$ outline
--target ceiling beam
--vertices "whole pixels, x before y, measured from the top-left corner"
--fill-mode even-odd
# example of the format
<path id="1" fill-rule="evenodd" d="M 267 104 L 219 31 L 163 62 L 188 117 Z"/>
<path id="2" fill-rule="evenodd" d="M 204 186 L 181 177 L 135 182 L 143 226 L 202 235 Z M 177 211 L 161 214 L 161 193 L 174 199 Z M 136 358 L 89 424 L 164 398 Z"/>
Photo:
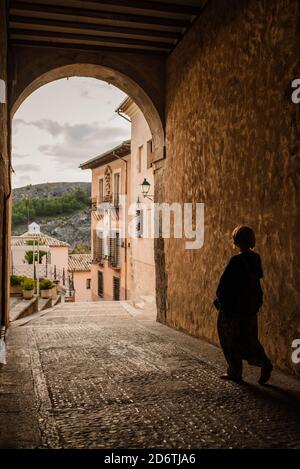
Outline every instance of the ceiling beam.
<path id="1" fill-rule="evenodd" d="M 160 51 L 155 51 L 143 49 L 134 48 L 118 47 L 112 47 L 91 45 L 79 44 L 70 44 L 62 42 L 50 42 L 46 40 L 44 41 L 34 41 L 28 40 L 14 39 L 10 42 L 12 46 L 28 47 L 40 48 L 44 49 L 45 48 L 56 48 L 61 50 L 64 49 L 70 49 L 76 51 L 87 51 L 97 53 L 100 51 L 107 51 L 120 53 L 148 55 L 155 56 L 167 56 L 166 52 Z"/>
<path id="2" fill-rule="evenodd" d="M 195 5 L 173 3 L 169 3 L 162 1 L 157 2 L 149 0 L 92 0 L 94 1 L 86 0 L 78 0 L 81 4 L 87 3 L 91 6 L 94 5 L 97 7 L 105 5 L 116 7 L 121 7 L 132 10 L 137 10 L 146 12 L 150 11 L 154 12 L 171 13 L 185 15 L 191 15 L 196 16 L 201 13 L 202 8 L 202 4 L 201 0 L 199 6 Z"/>
<path id="3" fill-rule="evenodd" d="M 63 40 L 75 42 L 99 44 L 124 45 L 133 45 L 136 47 L 143 47 L 150 48 L 153 50 L 163 50 L 168 51 L 172 46 L 158 42 L 139 40 L 128 38 L 100 37 L 91 35 L 68 33 L 60 33 L 48 31 L 22 30 L 16 29 L 18 30 L 12 29 L 10 33 L 12 39 L 16 39 L 21 38 L 21 39 L 38 40 L 38 41 L 45 38 L 50 39 L 54 39 L 56 42 L 65 41 Z"/>
<path id="4" fill-rule="evenodd" d="M 22 2 L 15 0 L 11 0 L 10 5 L 10 12 L 14 15 L 44 17 L 48 15 L 55 15 L 63 20 L 66 17 L 78 17 L 84 19 L 111 21 L 114 25 L 116 22 L 133 23 L 142 25 L 158 25 L 167 27 L 186 28 L 190 26 L 190 21 L 183 19 L 167 18 L 151 16 L 136 15 L 132 14 L 118 13 L 106 11 L 83 8 L 72 8 L 63 6 Z"/>
<path id="5" fill-rule="evenodd" d="M 141 37 L 149 37 L 149 40 L 154 37 L 154 40 L 159 40 L 171 43 L 173 44 L 175 40 L 180 38 L 180 33 L 172 31 L 164 31 L 149 29 L 145 29 L 106 25 L 99 25 L 91 23 L 63 21 L 46 19 L 11 16 L 9 20 L 10 27 L 16 29 L 25 29 L 31 27 L 37 29 L 47 30 L 47 28 L 54 30 L 68 31 L 69 30 L 80 32 L 94 33 L 100 35 L 104 33 L 109 34 L 116 34 Z"/>

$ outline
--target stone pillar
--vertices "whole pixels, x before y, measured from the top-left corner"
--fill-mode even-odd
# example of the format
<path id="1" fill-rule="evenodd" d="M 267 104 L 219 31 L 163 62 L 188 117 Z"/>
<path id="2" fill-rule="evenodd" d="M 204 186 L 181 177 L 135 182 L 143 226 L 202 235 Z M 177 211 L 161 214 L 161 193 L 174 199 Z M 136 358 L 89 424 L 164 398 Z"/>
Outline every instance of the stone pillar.
<path id="1" fill-rule="evenodd" d="M 1 326 L 6 325 L 8 320 L 9 286 L 9 250 L 8 245 L 9 241 L 8 237 L 9 233 L 10 215 L 10 166 L 8 154 L 10 150 L 8 144 L 10 136 L 8 136 L 9 131 L 9 113 L 7 99 L 7 80 L 8 76 L 7 69 L 7 29 L 6 0 L 0 0 L 0 87 L 1 85 L 0 100 L 0 234 L 0 316 Z"/>
<path id="2" fill-rule="evenodd" d="M 163 237 L 160 237 L 154 240 L 154 249 L 156 277 L 156 292 L 157 314 L 157 320 L 164 324 L 166 323 L 167 309 L 167 279 L 165 261 L 165 245 Z M 164 192 L 164 160 L 154 163 L 154 173 L 155 203 L 162 203 L 165 201 Z"/>

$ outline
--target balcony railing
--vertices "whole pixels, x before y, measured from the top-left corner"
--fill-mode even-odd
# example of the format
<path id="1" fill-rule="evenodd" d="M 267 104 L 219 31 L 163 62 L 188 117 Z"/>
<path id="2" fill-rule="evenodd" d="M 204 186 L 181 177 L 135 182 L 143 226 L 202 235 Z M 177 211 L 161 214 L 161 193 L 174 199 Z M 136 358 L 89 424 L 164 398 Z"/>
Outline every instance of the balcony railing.
<path id="1" fill-rule="evenodd" d="M 105 257 L 106 256 L 100 256 L 95 255 L 92 260 L 92 264 L 103 265 L 104 265 Z"/>
<path id="2" fill-rule="evenodd" d="M 108 261 L 109 267 L 113 268 L 117 270 L 120 270 L 121 266 L 120 265 L 120 261 L 117 257 L 113 256 L 109 256 L 108 259 Z"/>
<path id="3" fill-rule="evenodd" d="M 91 211 L 96 211 L 108 209 L 113 207 L 114 208 L 119 209 L 120 207 L 120 195 L 121 194 L 117 193 L 116 194 L 112 194 L 108 196 L 102 197 L 104 198 L 95 197 L 91 198 L 90 201 L 90 207 Z"/>

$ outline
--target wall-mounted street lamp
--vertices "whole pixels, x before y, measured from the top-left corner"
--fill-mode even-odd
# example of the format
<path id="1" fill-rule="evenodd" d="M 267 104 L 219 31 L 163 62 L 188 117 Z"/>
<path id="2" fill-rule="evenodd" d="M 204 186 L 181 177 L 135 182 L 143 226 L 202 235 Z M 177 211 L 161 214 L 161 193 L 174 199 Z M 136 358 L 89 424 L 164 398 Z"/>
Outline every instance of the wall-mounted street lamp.
<path id="1" fill-rule="evenodd" d="M 149 194 L 150 189 L 151 185 L 147 180 L 145 177 L 144 180 L 142 184 L 141 185 L 141 189 L 143 197 L 149 199 L 153 201 L 154 200 L 154 196 L 150 195 Z"/>

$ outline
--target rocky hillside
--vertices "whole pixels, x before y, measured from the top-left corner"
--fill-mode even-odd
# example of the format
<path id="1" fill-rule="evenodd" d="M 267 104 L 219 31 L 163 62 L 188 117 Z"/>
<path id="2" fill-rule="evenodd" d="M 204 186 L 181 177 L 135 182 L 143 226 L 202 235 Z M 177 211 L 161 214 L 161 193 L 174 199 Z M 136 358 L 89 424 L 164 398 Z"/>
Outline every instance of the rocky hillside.
<path id="1" fill-rule="evenodd" d="M 27 186 L 13 190 L 13 222 L 12 231 L 14 235 L 19 235 L 27 231 L 28 210 L 30 223 L 34 221 L 41 226 L 41 231 L 48 235 L 53 236 L 70 244 L 72 249 L 78 245 L 83 245 L 90 248 L 90 210 L 88 202 L 91 190 L 91 184 L 82 182 L 72 182 L 68 183 L 51 183 Z"/>

